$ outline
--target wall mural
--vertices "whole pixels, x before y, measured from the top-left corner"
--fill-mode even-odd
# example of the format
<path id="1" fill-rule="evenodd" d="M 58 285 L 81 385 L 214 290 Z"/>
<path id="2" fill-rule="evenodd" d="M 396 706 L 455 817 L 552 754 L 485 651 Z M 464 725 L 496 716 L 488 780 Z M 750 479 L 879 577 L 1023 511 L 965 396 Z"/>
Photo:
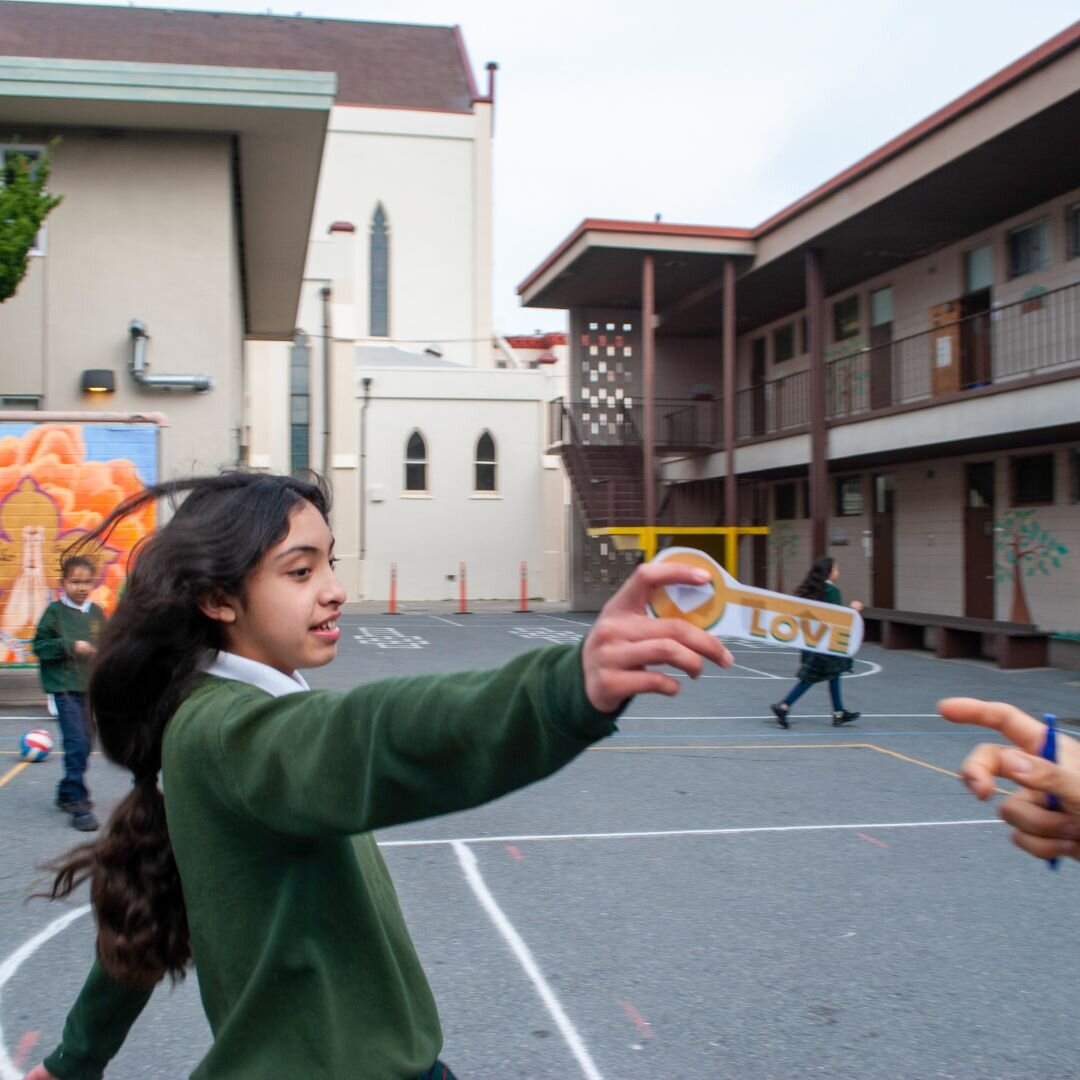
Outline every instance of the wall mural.
<path id="1" fill-rule="evenodd" d="M 157 480 L 158 426 L 133 423 L 0 422 L 0 665 L 34 663 L 30 646 L 38 618 L 48 603 L 58 595 L 61 562 L 66 549 L 101 522 L 118 503 Z M 86 552 L 96 563 L 97 575 L 91 599 L 110 613 L 115 607 L 132 547 L 153 529 L 157 514 L 152 504 L 118 525 L 105 545 Z"/>
<path id="2" fill-rule="evenodd" d="M 1046 576 L 1061 566 L 1061 558 L 1068 554 L 1068 548 L 1042 528 L 1034 516 L 1035 511 L 1011 508 L 995 524 L 997 557 L 996 576 L 999 581 L 1012 580 L 1013 588 L 1009 621 L 1032 625 L 1033 621 L 1022 579 L 1040 573 Z"/>

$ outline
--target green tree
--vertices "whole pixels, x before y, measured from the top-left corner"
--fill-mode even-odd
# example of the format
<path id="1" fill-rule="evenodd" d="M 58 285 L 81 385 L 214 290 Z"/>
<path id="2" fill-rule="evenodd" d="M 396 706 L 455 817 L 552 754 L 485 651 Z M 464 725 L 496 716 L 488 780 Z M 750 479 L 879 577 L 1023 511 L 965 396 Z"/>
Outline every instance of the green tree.
<path id="1" fill-rule="evenodd" d="M 776 574 L 776 591 L 785 593 L 784 578 L 785 564 L 790 562 L 796 556 L 798 549 L 798 537 L 789 523 L 785 522 L 779 522 L 770 529 L 769 541 L 772 552 L 772 559 Z"/>
<path id="2" fill-rule="evenodd" d="M 17 151 L 8 151 L 4 156 L 0 173 L 0 303 L 13 296 L 27 271 L 28 253 L 45 218 L 61 201 L 61 196 L 49 195 L 45 190 L 52 164 L 51 147 L 34 159 Z"/>
<path id="3" fill-rule="evenodd" d="M 997 556 L 996 575 L 998 581 L 1012 580 L 1013 586 L 1010 621 L 1031 625 L 1033 621 L 1022 581 L 1023 577 L 1038 574 L 1049 575 L 1052 569 L 1060 568 L 1062 557 L 1068 554 L 1068 549 L 1039 525 L 1034 516 L 1035 510 L 1019 510 L 1012 507 L 995 525 L 995 543 Z"/>

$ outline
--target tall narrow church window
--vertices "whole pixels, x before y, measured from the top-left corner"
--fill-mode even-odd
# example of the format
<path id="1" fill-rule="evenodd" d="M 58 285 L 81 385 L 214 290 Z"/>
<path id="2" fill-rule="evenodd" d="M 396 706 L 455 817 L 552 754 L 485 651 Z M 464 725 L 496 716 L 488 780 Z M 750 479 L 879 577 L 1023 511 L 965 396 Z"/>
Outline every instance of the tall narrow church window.
<path id="1" fill-rule="evenodd" d="M 309 468 L 310 418 L 310 342 L 304 331 L 297 329 L 294 334 L 290 358 L 290 468 L 293 473 Z"/>
<path id="2" fill-rule="evenodd" d="M 477 441 L 474 467 L 475 471 L 475 480 L 474 487 L 476 492 L 493 492 L 497 491 L 496 482 L 496 470 L 497 464 L 494 440 L 486 430 Z"/>
<path id="3" fill-rule="evenodd" d="M 407 442 L 405 462 L 405 490 L 411 492 L 424 492 L 428 491 L 427 474 L 427 456 L 425 440 L 418 431 L 413 431 Z"/>
<path id="4" fill-rule="evenodd" d="M 371 226 L 370 261 L 370 335 L 374 337 L 389 337 L 389 233 L 386 214 L 380 202 L 376 207 Z"/>

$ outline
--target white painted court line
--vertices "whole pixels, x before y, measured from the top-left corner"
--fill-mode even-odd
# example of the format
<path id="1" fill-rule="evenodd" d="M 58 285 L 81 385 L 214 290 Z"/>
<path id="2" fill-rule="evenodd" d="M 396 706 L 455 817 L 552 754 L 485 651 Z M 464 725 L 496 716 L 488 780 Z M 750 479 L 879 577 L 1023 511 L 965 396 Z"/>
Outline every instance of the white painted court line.
<path id="1" fill-rule="evenodd" d="M 601 1075 L 576 1029 L 565 1013 L 534 959 L 528 947 L 503 912 L 488 889 L 480 872 L 475 855 L 462 841 L 453 841 L 452 845 L 467 881 L 484 909 L 522 966 L 582 1070 L 587 1080 L 603 1080 Z"/>
<path id="2" fill-rule="evenodd" d="M 713 721 L 774 719 L 761 713 L 744 715 L 721 715 L 717 714 L 699 715 L 655 715 L 625 714 L 618 719 L 620 723 L 627 720 L 667 721 L 672 720 L 706 720 Z M 936 713 L 910 714 L 872 714 L 864 712 L 859 715 L 865 719 L 933 718 L 941 719 L 940 714 Z M 831 712 L 818 714 L 808 713 L 801 713 L 793 719 L 803 718 L 810 719 L 831 718 Z M 874 732 L 875 737 L 885 733 Z"/>
<path id="3" fill-rule="evenodd" d="M 430 615 L 429 618 L 433 619 L 446 624 L 457 627 L 461 627 L 465 625 L 440 616 Z"/>
<path id="4" fill-rule="evenodd" d="M 390 841 L 379 841 L 379 848 L 396 848 L 480 844 L 518 844 L 527 842 L 552 841 L 642 839 L 670 837 L 720 836 L 753 834 L 842 831 L 876 829 L 903 829 L 1002 824 L 1001 818 L 907 822 L 887 822 L 726 828 L 568 834 L 530 834 L 499 836 Z"/>
<path id="5" fill-rule="evenodd" d="M 536 613 L 541 617 L 551 619 L 562 622 L 570 623 L 573 625 L 588 627 L 592 627 L 593 623 L 589 622 L 584 622 L 551 615 L 544 613 Z"/>
<path id="6" fill-rule="evenodd" d="M 0 966 L 0 992 L 24 962 L 46 942 L 64 930 L 70 924 L 91 911 L 90 905 L 85 905 L 54 920 L 47 927 L 25 943 L 7 958 Z M 0 1080 L 21 1080 L 27 1070 L 17 1069 L 7 1053 L 2 1026 L 2 1013 L 0 1013 Z"/>
<path id="7" fill-rule="evenodd" d="M 742 664 L 735 662 L 731 667 L 752 672 L 756 675 L 771 679 L 782 679 L 785 681 L 790 681 L 790 676 L 782 676 L 764 672 L 754 669 Z M 715 678 L 720 678 L 725 677 L 720 675 L 703 675 L 698 677 Z"/>

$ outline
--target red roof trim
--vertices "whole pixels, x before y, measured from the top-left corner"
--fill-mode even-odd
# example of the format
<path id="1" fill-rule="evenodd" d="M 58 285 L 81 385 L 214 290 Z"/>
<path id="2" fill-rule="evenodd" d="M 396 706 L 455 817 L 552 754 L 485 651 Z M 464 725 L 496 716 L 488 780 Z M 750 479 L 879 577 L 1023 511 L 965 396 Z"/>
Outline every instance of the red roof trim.
<path id="1" fill-rule="evenodd" d="M 909 148 L 1080 44 L 1080 20 L 1058 34 L 845 170 L 754 228 L 750 229 L 618 221 L 602 219 L 586 219 L 530 274 L 518 285 L 517 294 L 522 294 L 560 258 L 587 231 L 618 231 L 670 236 L 698 236 L 725 239 L 757 239 Z"/>
<path id="2" fill-rule="evenodd" d="M 562 332 L 550 332 L 542 335 L 521 335 L 509 336 L 505 339 L 511 347 L 523 349 L 548 349 L 558 346 L 567 344 L 567 334 Z"/>

